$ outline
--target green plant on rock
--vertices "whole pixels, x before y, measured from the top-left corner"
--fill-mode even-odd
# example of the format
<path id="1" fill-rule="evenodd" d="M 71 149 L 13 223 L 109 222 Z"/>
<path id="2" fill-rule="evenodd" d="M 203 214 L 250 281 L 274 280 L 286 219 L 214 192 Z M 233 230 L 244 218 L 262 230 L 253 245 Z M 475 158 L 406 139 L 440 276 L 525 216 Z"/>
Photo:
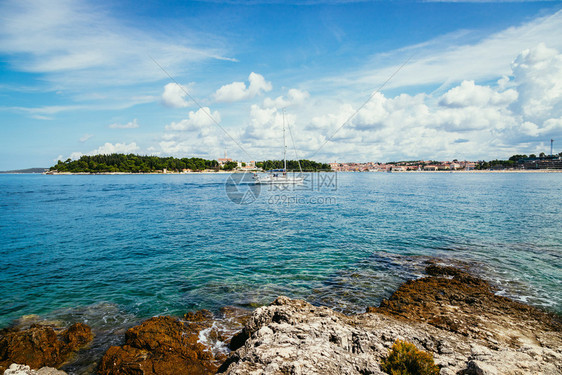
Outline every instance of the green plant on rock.
<path id="1" fill-rule="evenodd" d="M 396 340 L 391 349 L 388 356 L 382 360 L 381 365 L 382 370 L 387 373 L 393 375 L 439 375 L 439 368 L 434 363 L 433 356 L 429 353 L 417 349 L 415 345 L 406 341 Z"/>

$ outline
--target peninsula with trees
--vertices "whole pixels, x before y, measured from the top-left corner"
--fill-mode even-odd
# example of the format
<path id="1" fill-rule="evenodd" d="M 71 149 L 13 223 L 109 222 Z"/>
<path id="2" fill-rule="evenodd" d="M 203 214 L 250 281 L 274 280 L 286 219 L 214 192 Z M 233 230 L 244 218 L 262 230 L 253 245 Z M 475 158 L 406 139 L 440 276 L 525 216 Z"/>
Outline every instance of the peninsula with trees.
<path id="1" fill-rule="evenodd" d="M 89 156 L 85 155 L 76 160 L 68 159 L 64 161 L 59 160 L 55 165 L 49 168 L 49 174 L 62 173 L 173 173 L 233 171 L 253 171 L 279 169 L 283 168 L 283 160 L 269 160 L 255 163 L 251 162 L 247 164 L 229 159 L 209 160 L 201 158 L 184 158 L 149 156 L 130 154 L 112 154 L 108 155 L 97 155 Z M 287 169 L 297 171 L 301 170 L 309 172 L 324 171 L 330 171 L 330 165 L 304 159 L 302 160 L 287 160 Z"/>
<path id="2" fill-rule="evenodd" d="M 219 163 L 215 160 L 210 160 L 199 158 L 182 158 L 150 156 L 144 156 L 132 154 L 110 154 L 108 155 L 97 155 L 89 156 L 85 155 L 76 160 L 67 159 L 66 161 L 58 161 L 58 163 L 50 168 L 50 172 L 69 173 L 156 173 L 166 171 L 181 171 L 185 170 L 196 171 L 210 170 L 219 168 Z"/>

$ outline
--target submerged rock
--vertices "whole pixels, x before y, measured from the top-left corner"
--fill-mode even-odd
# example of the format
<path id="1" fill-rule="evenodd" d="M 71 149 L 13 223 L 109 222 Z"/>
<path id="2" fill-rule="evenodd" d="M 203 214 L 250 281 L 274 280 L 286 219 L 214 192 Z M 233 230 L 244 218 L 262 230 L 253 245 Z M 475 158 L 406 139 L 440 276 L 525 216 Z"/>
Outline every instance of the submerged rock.
<path id="1" fill-rule="evenodd" d="M 199 342 L 199 331 L 212 326 L 212 315 L 205 312 L 200 312 L 190 317 L 195 320 L 191 322 L 182 321 L 177 318 L 166 316 L 152 318 L 128 330 L 125 335 L 125 346 L 111 346 L 104 355 L 98 368 L 98 373 L 103 375 L 118 374 L 156 374 L 160 375 L 173 374 L 206 374 L 215 373 L 218 366 L 213 355 L 209 349 Z"/>
<path id="2" fill-rule="evenodd" d="M 562 339 L 559 319 L 536 309 L 493 294 L 488 283 L 455 268 L 432 265 L 427 270 L 432 276 L 405 283 L 390 299 L 377 308 L 369 308 L 367 313 L 350 316 L 343 315 L 325 307 L 316 307 L 300 300 L 279 297 L 269 306 L 257 309 L 240 333 L 232 338 L 230 346 L 233 351 L 218 372 L 232 375 L 265 374 L 381 374 L 380 363 L 396 339 L 405 340 L 432 354 L 441 374 L 524 374 L 528 373 L 557 374 L 562 373 Z"/>
<path id="3" fill-rule="evenodd" d="M 73 353 L 90 342 L 93 337 L 90 327 L 81 323 L 77 323 L 58 333 L 51 326 L 32 325 L 30 328 L 21 330 L 16 328 L 0 330 L 0 372 L 3 372 L 11 364 L 16 363 L 27 365 L 32 369 L 37 369 L 45 366 L 54 367 L 59 367 L 70 358 Z"/>

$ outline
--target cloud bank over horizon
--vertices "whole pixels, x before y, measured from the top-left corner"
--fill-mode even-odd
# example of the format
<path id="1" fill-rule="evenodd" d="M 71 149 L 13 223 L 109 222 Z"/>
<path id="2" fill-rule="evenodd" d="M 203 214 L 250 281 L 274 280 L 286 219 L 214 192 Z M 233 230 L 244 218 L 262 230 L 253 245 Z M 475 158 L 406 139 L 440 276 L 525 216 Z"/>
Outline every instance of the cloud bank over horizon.
<path id="1" fill-rule="evenodd" d="M 301 157 L 315 156 L 325 161 L 343 160 L 384 161 L 412 158 L 461 159 L 475 159 L 484 154 L 505 158 L 516 153 L 539 153 L 544 151 L 547 140 L 562 133 L 562 54 L 542 43 L 531 49 L 526 49 L 512 59 L 511 73 L 491 85 L 481 85 L 472 80 L 465 80 L 440 95 L 422 94 L 413 95 L 403 94 L 393 97 L 387 97 L 381 93 L 376 93 L 348 124 L 337 131 L 355 111 L 359 104 L 343 101 L 336 106 L 312 97 L 296 89 L 288 89 L 286 96 L 264 99 L 262 104 L 252 104 L 249 109 L 247 125 L 240 130 L 239 139 L 246 151 L 258 159 L 282 156 L 282 108 L 289 107 L 284 119 L 294 134 L 297 151 Z M 189 118 L 166 125 L 160 152 L 166 155 L 176 154 L 186 156 L 196 150 L 212 158 L 226 148 L 238 153 L 234 143 L 217 136 L 221 131 L 200 111 L 190 113 Z M 210 133 L 216 135 L 206 143 L 207 150 L 202 150 L 197 144 Z M 220 113 L 215 111 L 214 116 L 220 120 Z"/>

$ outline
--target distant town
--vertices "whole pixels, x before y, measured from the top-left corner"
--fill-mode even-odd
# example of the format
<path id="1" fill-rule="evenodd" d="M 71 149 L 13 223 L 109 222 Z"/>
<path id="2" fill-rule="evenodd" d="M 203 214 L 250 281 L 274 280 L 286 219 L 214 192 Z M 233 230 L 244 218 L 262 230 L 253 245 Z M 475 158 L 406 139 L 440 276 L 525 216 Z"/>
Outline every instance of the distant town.
<path id="1" fill-rule="evenodd" d="M 538 156 L 532 155 L 515 155 L 506 160 L 476 161 L 457 160 L 447 161 L 423 160 L 391 162 L 384 163 L 374 162 L 359 163 L 353 162 L 337 162 L 329 163 L 331 170 L 341 172 L 396 172 L 419 171 L 460 171 L 483 170 L 526 170 L 549 169 L 562 169 L 562 153 L 555 155 L 546 155 L 542 154 Z"/>
<path id="2" fill-rule="evenodd" d="M 419 171 L 460 171 L 483 170 L 522 170 L 551 169 L 562 169 L 562 152 L 556 155 L 547 155 L 542 153 L 537 156 L 535 154 L 525 155 L 513 155 L 508 160 L 476 161 L 458 160 L 446 161 L 424 160 L 389 162 L 384 163 L 378 162 L 336 162 L 328 163 L 329 168 L 318 168 L 339 172 L 396 172 Z M 246 163 L 228 158 L 225 153 L 224 158 L 219 158 L 218 163 L 221 168 L 230 167 L 237 170 L 244 171 L 252 171 L 268 169 L 264 162 L 259 162 L 251 161 Z M 288 170 L 299 170 L 295 166 L 296 161 L 289 161 Z"/>

